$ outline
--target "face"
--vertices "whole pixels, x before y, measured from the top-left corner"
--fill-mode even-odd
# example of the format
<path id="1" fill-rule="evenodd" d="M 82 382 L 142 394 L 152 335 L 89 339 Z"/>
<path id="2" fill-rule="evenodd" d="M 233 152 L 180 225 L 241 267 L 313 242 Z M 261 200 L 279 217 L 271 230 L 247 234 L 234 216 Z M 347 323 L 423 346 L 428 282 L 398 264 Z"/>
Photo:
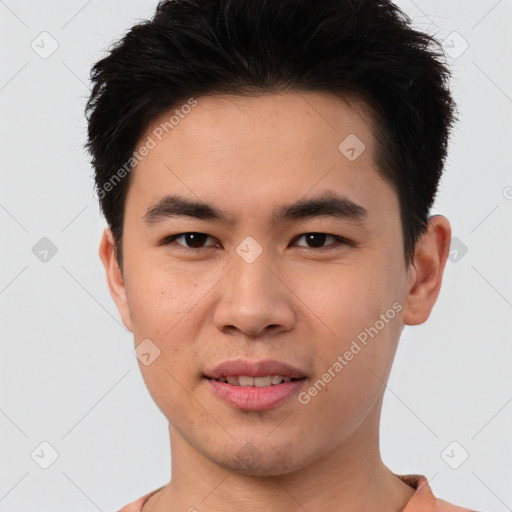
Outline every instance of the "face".
<path id="1" fill-rule="evenodd" d="M 167 132 L 160 127 L 173 113 L 155 119 L 138 146 L 152 139 L 155 144 L 134 169 L 125 207 L 123 243 L 123 280 L 118 278 L 107 233 L 100 250 L 109 278 L 110 289 L 126 327 L 133 332 L 136 347 L 144 341 L 146 364 L 138 363 L 152 398 L 169 421 L 174 438 L 221 467 L 249 474 L 277 475 L 297 470 L 359 439 L 376 434 L 379 406 L 405 316 L 415 317 L 410 302 L 419 274 L 416 267 L 405 267 L 398 198 L 392 186 L 382 178 L 375 167 L 372 125 L 363 105 L 351 105 L 326 93 L 288 93 L 256 97 L 220 96 L 201 97 Z M 236 360 L 254 363 L 271 360 L 296 368 L 301 379 L 272 386 L 247 388 L 206 378 L 219 364 Z M 286 373 L 286 368 L 262 367 L 259 376 Z M 230 368 L 225 374 L 246 375 L 259 367 Z M 422 316 L 434 304 L 423 297 Z"/>

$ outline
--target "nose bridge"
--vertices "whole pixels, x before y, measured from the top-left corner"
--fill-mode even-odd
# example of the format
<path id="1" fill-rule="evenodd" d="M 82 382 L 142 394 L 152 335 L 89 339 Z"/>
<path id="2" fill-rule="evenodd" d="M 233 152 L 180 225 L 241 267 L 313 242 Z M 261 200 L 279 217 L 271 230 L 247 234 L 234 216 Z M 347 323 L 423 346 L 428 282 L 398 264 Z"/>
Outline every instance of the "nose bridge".
<path id="1" fill-rule="evenodd" d="M 274 276 L 270 269 L 272 264 L 270 260 L 270 251 L 261 249 L 258 255 L 255 248 L 251 247 L 249 242 L 249 250 L 245 253 L 240 254 L 240 247 L 245 248 L 242 244 L 239 247 L 233 263 L 234 266 L 231 277 L 233 286 L 231 292 L 239 304 L 244 304 L 244 308 L 250 306 L 251 301 L 261 305 L 278 296 L 279 292 L 276 288 L 277 284 Z"/>
<path id="2" fill-rule="evenodd" d="M 220 291 L 221 295 L 215 315 L 215 321 L 219 329 L 224 329 L 228 326 L 235 327 L 246 334 L 257 335 L 270 326 L 289 329 L 294 322 L 294 312 L 285 287 L 275 275 L 270 251 L 261 248 L 256 251 L 257 247 L 249 240 L 238 247 L 233 259 L 233 266 L 227 277 Z"/>

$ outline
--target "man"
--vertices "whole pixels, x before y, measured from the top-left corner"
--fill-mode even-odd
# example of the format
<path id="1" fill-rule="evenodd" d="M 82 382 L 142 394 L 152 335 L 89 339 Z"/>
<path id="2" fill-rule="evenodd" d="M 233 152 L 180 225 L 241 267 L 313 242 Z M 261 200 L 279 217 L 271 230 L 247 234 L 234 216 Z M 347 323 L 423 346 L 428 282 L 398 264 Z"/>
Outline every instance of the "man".
<path id="1" fill-rule="evenodd" d="M 92 70 L 94 88 L 88 104 L 89 139 L 98 196 L 108 224 L 99 247 L 109 287 L 125 326 L 132 332 L 143 378 L 154 400 L 168 420 L 172 457 L 171 482 L 121 509 L 125 512 L 323 510 L 405 512 L 466 510 L 436 499 L 424 475 L 395 475 L 381 461 L 378 435 L 383 393 L 403 326 L 425 323 L 439 294 L 451 236 L 450 224 L 444 216 L 429 216 L 446 156 L 449 133 L 455 119 L 455 106 L 448 88 L 449 75 L 432 38 L 411 28 L 409 19 L 388 0 L 174 0 L 161 2 L 153 19 L 135 26 Z"/>

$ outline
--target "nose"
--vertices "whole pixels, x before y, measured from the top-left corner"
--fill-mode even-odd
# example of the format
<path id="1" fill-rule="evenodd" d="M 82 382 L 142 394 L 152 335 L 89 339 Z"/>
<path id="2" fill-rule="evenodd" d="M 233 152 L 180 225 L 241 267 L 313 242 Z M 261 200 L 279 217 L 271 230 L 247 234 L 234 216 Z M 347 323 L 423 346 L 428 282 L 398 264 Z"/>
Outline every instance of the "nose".
<path id="1" fill-rule="evenodd" d="M 249 263 L 236 256 L 233 267 L 216 291 L 219 295 L 213 319 L 218 330 L 226 334 L 260 337 L 285 331 L 292 329 L 295 322 L 296 312 L 292 302 L 293 294 L 282 277 L 263 253 L 256 261 Z"/>

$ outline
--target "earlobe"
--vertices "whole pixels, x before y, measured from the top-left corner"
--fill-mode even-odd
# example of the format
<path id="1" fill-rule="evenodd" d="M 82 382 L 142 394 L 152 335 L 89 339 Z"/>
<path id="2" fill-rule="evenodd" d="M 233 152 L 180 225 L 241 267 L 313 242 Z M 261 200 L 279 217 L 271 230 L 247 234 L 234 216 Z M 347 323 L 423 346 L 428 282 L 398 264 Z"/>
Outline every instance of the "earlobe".
<path id="1" fill-rule="evenodd" d="M 451 228 L 448 219 L 440 215 L 430 217 L 427 231 L 419 239 L 415 250 L 414 259 L 409 270 L 408 291 L 404 303 L 403 322 L 408 325 L 416 325 L 425 322 L 429 316 L 439 295 L 444 269 L 449 253 L 451 234 Z"/>
<path id="2" fill-rule="evenodd" d="M 109 228 L 105 228 L 101 239 L 98 252 L 105 269 L 108 287 L 111 295 L 121 316 L 122 321 L 125 327 L 131 332 L 133 331 L 126 291 L 123 275 L 119 266 L 115 251 L 115 247 L 114 238 L 112 232 Z"/>

